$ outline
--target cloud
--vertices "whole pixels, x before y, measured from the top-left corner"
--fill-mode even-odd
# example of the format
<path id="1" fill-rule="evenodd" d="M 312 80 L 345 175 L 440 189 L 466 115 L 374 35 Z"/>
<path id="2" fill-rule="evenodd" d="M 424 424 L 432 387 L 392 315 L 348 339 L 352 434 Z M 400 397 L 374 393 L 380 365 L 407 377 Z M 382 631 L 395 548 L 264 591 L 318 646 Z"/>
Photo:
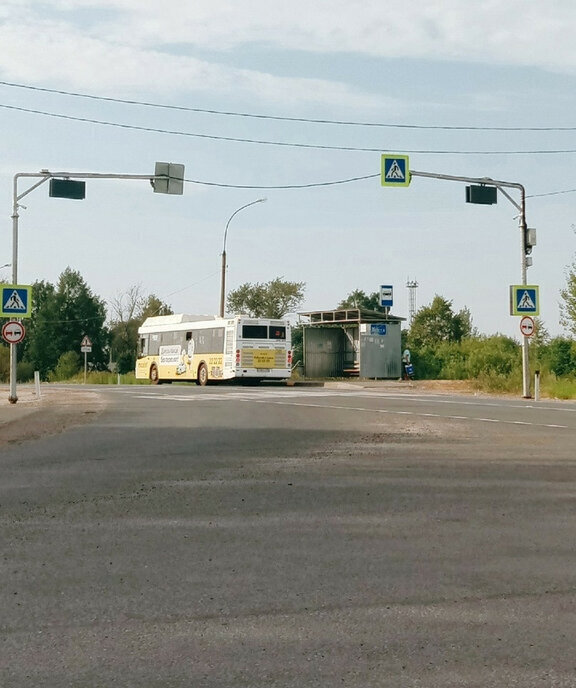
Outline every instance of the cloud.
<path id="1" fill-rule="evenodd" d="M 562 71 L 576 68 L 576 54 L 572 39 L 576 26 L 576 4 L 571 0 L 485 0 L 481 3 L 472 3 L 461 0 L 430 0 L 411 3 L 388 3 L 378 0 L 293 0 L 289 3 L 269 0 L 198 0 L 180 3 L 169 12 L 161 3 L 143 3 L 138 0 L 101 0 L 92 2 L 68 0 L 67 6 L 95 6 L 120 12 L 122 20 L 102 24 L 115 40 L 128 40 L 140 44 L 187 44 L 212 50 L 229 50 L 240 45 L 257 44 L 290 50 L 360 54 L 381 57 L 415 57 L 446 60 L 453 59 L 505 64 L 538 66 Z"/>
<path id="2" fill-rule="evenodd" d="M 178 23 L 172 16 L 166 26 L 163 16 L 152 12 L 129 12 L 132 2 L 98 2 L 100 10 L 114 6 L 115 21 L 111 23 L 101 12 L 94 15 L 92 20 L 79 24 L 79 14 L 69 15 L 61 10 L 77 10 L 82 6 L 96 5 L 80 0 L 54 0 L 51 8 L 60 10 L 41 17 L 21 5 L 5 6 L 0 11 L 0 73 L 4 79 L 29 83 L 57 84 L 61 87 L 81 89 L 95 93 L 122 94 L 145 91 L 164 93 L 187 91 L 242 94 L 271 102 L 285 103 L 296 100 L 338 104 L 346 103 L 350 106 L 381 106 L 390 101 L 384 97 L 368 95 L 342 82 L 321 79 L 278 76 L 264 70 L 251 70 L 177 54 L 163 47 L 163 41 L 169 37 L 177 42 L 181 40 Z M 155 25 L 155 45 L 148 37 L 151 26 Z M 126 6 L 127 17 L 118 10 Z"/>
<path id="3" fill-rule="evenodd" d="M 268 102 L 304 102 L 353 107 L 384 108 L 397 105 L 397 101 L 362 91 L 338 79 L 317 79 L 274 73 L 274 55 L 278 50 L 391 58 L 468 61 L 514 65 L 529 65 L 557 71 L 576 71 L 576 54 L 572 37 L 576 23 L 576 4 L 571 0 L 514 0 L 471 3 L 460 0 L 433 0 L 417 3 L 390 4 L 375 0 L 293 0 L 289 3 L 269 0 L 198 0 L 167 5 L 139 0 L 47 0 L 40 4 L 32 0 L 5 0 L 0 9 L 0 74 L 7 80 L 49 84 L 111 94 L 148 91 L 160 94 L 187 91 L 242 95 Z M 261 68 L 241 69 L 233 63 L 235 48 L 248 45 L 261 52 Z"/>

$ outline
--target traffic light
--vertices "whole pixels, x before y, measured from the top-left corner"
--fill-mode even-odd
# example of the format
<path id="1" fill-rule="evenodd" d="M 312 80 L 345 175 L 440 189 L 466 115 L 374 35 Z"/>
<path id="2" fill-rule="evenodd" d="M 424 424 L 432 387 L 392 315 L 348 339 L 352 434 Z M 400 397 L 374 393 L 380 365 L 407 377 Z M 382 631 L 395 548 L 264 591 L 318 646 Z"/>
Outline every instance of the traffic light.
<path id="1" fill-rule="evenodd" d="M 478 204 L 497 204 L 497 188 L 490 186 L 481 186 L 475 185 L 475 186 L 466 186 L 466 202 Z"/>
<path id="2" fill-rule="evenodd" d="M 527 228 L 526 226 L 524 233 L 524 246 L 525 254 L 528 255 L 532 252 L 532 248 L 536 245 L 536 229 L 532 228 Z"/>
<path id="3" fill-rule="evenodd" d="M 51 197 L 66 198 L 79 200 L 83 200 L 85 197 L 85 182 L 66 179 L 51 178 L 49 186 L 49 196 Z"/>

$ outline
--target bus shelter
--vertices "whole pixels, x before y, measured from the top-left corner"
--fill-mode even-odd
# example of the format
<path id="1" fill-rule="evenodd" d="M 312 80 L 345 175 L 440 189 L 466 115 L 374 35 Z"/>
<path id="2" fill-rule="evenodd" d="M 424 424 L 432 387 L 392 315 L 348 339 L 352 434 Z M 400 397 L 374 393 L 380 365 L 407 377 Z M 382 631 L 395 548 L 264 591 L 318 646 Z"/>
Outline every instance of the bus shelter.
<path id="1" fill-rule="evenodd" d="M 303 324 L 303 364 L 305 377 L 338 377 L 357 376 L 362 378 L 383 379 L 396 379 L 402 376 L 401 363 L 401 324 L 406 319 L 382 312 L 362 309 L 341 309 L 343 310 L 317 311 L 298 314 L 307 320 Z"/>

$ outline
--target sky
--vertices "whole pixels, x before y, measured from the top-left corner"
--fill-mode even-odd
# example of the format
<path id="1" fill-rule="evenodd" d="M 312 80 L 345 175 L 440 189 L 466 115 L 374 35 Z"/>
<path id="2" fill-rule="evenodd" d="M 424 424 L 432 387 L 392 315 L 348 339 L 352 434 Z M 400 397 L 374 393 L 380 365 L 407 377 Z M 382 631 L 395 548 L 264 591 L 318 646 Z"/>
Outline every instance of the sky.
<path id="1" fill-rule="evenodd" d="M 404 3 L 370 0 L 291 0 L 188 0 L 166 4 L 144 0 L 3 0 L 0 9 L 0 186 L 1 223 L 0 266 L 12 261 L 12 210 L 15 174 L 52 172 L 153 175 L 156 161 L 184 164 L 186 181 L 183 196 L 155 194 L 147 180 L 88 179 L 84 201 L 49 198 L 46 183 L 20 199 L 18 240 L 18 283 L 55 282 L 66 267 L 79 271 L 95 294 L 110 304 L 135 287 L 168 303 L 176 312 L 215 314 L 219 310 L 222 254 L 226 224 L 227 290 L 276 278 L 305 283 L 304 311 L 333 309 L 356 288 L 372 294 L 382 285 L 393 285 L 393 315 L 409 318 L 409 282 L 416 282 L 416 309 L 430 304 L 437 294 L 450 301 L 455 312 L 468 307 L 478 332 L 520 337 L 519 318 L 510 315 L 509 286 L 521 284 L 522 251 L 517 207 L 501 194 L 492 207 L 465 203 L 465 183 L 415 176 L 407 188 L 383 188 L 380 183 L 380 154 L 408 154 L 411 171 L 513 182 L 526 187 L 526 222 L 538 232 L 527 282 L 540 287 L 540 319 L 552 337 L 565 333 L 560 323 L 561 290 L 576 253 L 576 8 L 574 0 L 514 0 L 500 1 L 430 0 Z M 33 186 L 35 178 L 18 178 L 19 195 Z M 11 268 L 3 267 L 0 278 L 11 279 Z"/>

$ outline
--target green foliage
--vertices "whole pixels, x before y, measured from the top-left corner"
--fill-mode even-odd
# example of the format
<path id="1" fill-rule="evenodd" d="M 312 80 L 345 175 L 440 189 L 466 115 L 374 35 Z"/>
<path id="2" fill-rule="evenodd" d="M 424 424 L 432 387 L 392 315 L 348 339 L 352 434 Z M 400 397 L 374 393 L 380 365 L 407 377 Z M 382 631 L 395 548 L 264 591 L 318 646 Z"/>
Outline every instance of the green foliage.
<path id="1" fill-rule="evenodd" d="M 103 327 L 106 316 L 105 303 L 94 295 L 78 272 L 68 268 L 60 275 L 57 286 L 41 281 L 33 284 L 32 314 L 28 325 L 26 338 L 21 349 L 22 358 L 31 363 L 34 369 L 40 371 L 41 378 L 46 379 L 49 373 L 56 368 L 60 356 L 75 347 L 79 349 L 83 336 L 88 335 L 92 342 L 91 365 L 97 368 L 105 368 L 107 363 L 108 331 Z"/>
<path id="2" fill-rule="evenodd" d="M 350 293 L 347 297 L 338 304 L 337 309 L 362 309 L 385 312 L 384 310 L 380 305 L 380 297 L 378 291 L 368 295 L 363 290 L 356 289 Z"/>
<path id="3" fill-rule="evenodd" d="M 229 294 L 227 298 L 227 307 L 230 312 L 236 314 L 245 314 L 251 317 L 266 317 L 278 319 L 282 318 L 288 313 L 294 312 L 303 302 L 304 296 L 305 283 L 290 282 L 277 278 L 269 282 L 252 284 L 245 283 Z"/>
<path id="4" fill-rule="evenodd" d="M 560 291 L 563 302 L 561 305 L 561 324 L 572 334 L 576 337 L 576 260 L 566 270 L 566 287 Z"/>
<path id="5" fill-rule="evenodd" d="M 293 365 L 295 365 L 299 362 L 303 362 L 303 326 L 293 326 L 291 329 L 291 335 L 292 357 Z"/>
<path id="6" fill-rule="evenodd" d="M 9 380 L 10 366 L 10 351 L 9 347 L 3 344 L 0 344 L 0 382 L 6 382 Z"/>
<path id="7" fill-rule="evenodd" d="M 23 382 L 28 382 L 34 379 L 34 367 L 31 362 L 25 360 L 17 362 L 17 371 L 16 375 L 18 381 Z"/>
<path id="8" fill-rule="evenodd" d="M 441 342 L 435 345 L 428 345 L 418 349 L 411 349 L 412 358 L 417 377 L 421 379 L 474 379 L 505 378 L 516 375 L 521 368 L 521 350 L 516 340 L 500 335 L 489 337 L 480 337 L 468 338 L 458 342 Z"/>
<path id="9" fill-rule="evenodd" d="M 74 351 L 69 351 L 64 353 L 59 357 L 58 362 L 54 370 L 49 373 L 48 378 L 50 382 L 65 381 L 73 377 L 79 372 L 81 365 L 81 359 L 80 354 Z"/>
<path id="10" fill-rule="evenodd" d="M 421 348 L 427 346 L 436 345 L 442 342 L 459 342 L 465 338 L 473 335 L 471 316 L 469 310 L 465 309 L 455 314 L 452 308 L 452 302 L 437 295 L 429 306 L 421 308 L 415 315 L 410 328 L 408 340 L 411 348 Z"/>
<path id="11" fill-rule="evenodd" d="M 556 376 L 572 376 L 576 374 L 576 346 L 573 341 L 562 337 L 556 337 L 546 345 L 539 347 L 539 358 L 543 365 Z"/>
<path id="12" fill-rule="evenodd" d="M 541 390 L 542 394 L 550 398 L 561 399 L 576 399 L 576 380 L 573 378 L 561 378 L 559 379 L 554 376 L 544 376 L 541 385 Z"/>
<path id="13" fill-rule="evenodd" d="M 113 300 L 112 305 L 114 312 L 114 318 L 110 325 L 110 343 L 111 357 L 116 366 L 116 371 L 121 374 L 125 374 L 135 370 L 138 342 L 138 329 L 147 317 L 173 314 L 172 309 L 153 294 L 145 297 L 141 294 L 140 286 L 133 286 L 125 293 Z"/>

